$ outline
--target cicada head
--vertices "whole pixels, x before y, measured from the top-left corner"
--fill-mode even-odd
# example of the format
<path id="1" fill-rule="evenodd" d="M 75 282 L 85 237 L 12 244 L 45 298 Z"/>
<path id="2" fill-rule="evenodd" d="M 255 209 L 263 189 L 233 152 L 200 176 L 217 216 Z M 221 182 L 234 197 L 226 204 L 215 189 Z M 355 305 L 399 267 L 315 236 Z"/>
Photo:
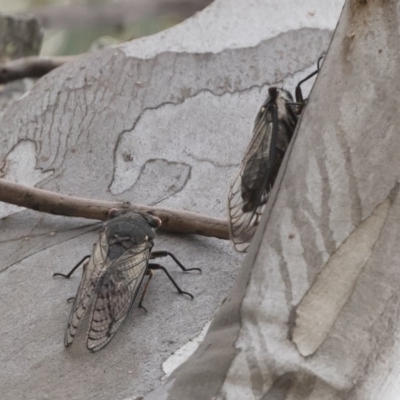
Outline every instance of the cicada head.
<path id="1" fill-rule="evenodd" d="M 294 102 L 293 98 L 290 92 L 285 89 L 276 86 L 272 86 L 268 88 L 268 94 L 267 98 L 261 107 L 255 121 L 255 130 L 257 125 L 259 125 L 261 121 L 268 119 L 268 113 L 270 114 L 273 107 L 276 107 L 278 119 L 282 120 L 286 120 L 290 118 L 288 114 L 288 106 L 291 107 Z"/>
<path id="2" fill-rule="evenodd" d="M 151 227 L 155 228 L 155 229 L 159 228 L 162 224 L 162 220 L 158 217 L 148 212 L 149 213 L 142 214 L 142 217 L 144 217 Z"/>
<path id="3" fill-rule="evenodd" d="M 268 88 L 268 95 L 266 100 L 264 104 L 265 105 L 278 100 L 279 99 L 280 99 L 287 102 L 293 102 L 293 98 L 291 94 L 288 90 L 274 86 L 272 86 Z"/>

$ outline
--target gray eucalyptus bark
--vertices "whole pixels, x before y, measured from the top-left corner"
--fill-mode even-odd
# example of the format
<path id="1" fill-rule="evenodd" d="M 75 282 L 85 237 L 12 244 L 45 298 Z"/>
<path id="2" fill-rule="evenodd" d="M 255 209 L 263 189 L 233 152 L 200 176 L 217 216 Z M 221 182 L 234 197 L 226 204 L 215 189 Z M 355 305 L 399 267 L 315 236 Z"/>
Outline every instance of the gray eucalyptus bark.
<path id="1" fill-rule="evenodd" d="M 3 179 L 68 195 L 111 201 L 124 201 L 197 212 L 216 218 L 225 217 L 228 186 L 250 137 L 254 117 L 271 84 L 283 85 L 289 89 L 315 68 L 316 59 L 327 49 L 342 2 L 329 0 L 218 0 L 192 18 L 162 33 L 84 56 L 49 73 L 0 115 L 0 173 Z M 196 296 L 193 302 L 177 296 L 172 286 L 158 273 L 153 279 L 146 297 L 147 316 L 134 308 L 109 346 L 95 355 L 89 354 L 78 336 L 72 348 L 64 349 L 62 340 L 70 308 L 65 299 L 73 296 L 79 283 L 79 274 L 66 281 L 51 279 L 54 272 L 66 272 L 91 249 L 98 236 L 87 222 L 35 212 L 0 204 L 0 283 L 2 323 L 0 327 L 0 389 L 4 400 L 32 398 L 119 400 L 149 392 L 160 384 L 164 365 L 207 326 L 231 287 L 243 258 L 225 241 L 209 238 L 158 234 L 155 248 L 174 252 L 185 266 L 202 268 L 204 274 L 195 276 L 172 271 L 179 285 Z M 319 194 L 321 175 L 306 182 L 311 191 L 305 191 L 304 170 L 311 176 L 322 168 L 310 155 L 313 142 L 306 144 L 304 155 L 295 150 L 304 136 L 298 135 L 285 175 L 285 190 L 279 191 L 264 239 L 256 238 L 254 249 L 259 245 L 260 252 L 250 253 L 237 281 L 238 285 L 223 304 L 233 312 L 218 314 L 201 351 L 195 355 L 202 378 L 196 376 L 193 362 L 186 367 L 191 379 L 184 382 L 177 375 L 166 384 L 171 393 L 192 393 L 201 386 L 195 395 L 233 397 L 240 377 L 245 379 L 238 392 L 239 399 L 264 395 L 273 379 L 265 371 L 274 371 L 274 359 L 265 364 L 263 334 L 266 322 L 277 332 L 267 350 L 277 352 L 294 343 L 286 341 L 287 317 L 318 269 L 318 262 L 326 261 L 340 242 L 338 238 L 324 253 L 314 251 L 314 241 L 323 248 L 325 242 L 309 227 L 319 228 L 300 215 L 291 226 L 292 216 L 302 210 L 317 218 L 330 195 L 323 192 L 322 204 L 312 215 L 311 198 Z M 291 369 L 277 367 L 282 376 L 273 387 L 276 391 L 296 372 L 297 364 Z M 288 229 L 294 248 L 286 248 L 283 226 Z M 302 223 L 311 234 L 298 235 Z M 261 291 L 255 295 L 245 288 Z M 286 213 L 283 225 L 281 209 Z M 164 391 L 157 399 L 168 396 Z"/>
<path id="2" fill-rule="evenodd" d="M 386 1 L 347 1 L 323 66 L 282 168 L 257 234 L 232 289 L 217 314 L 202 344 L 193 356 L 170 376 L 164 386 L 145 399 L 260 399 L 264 400 L 305 399 L 376 399 L 395 400 L 399 397 L 400 303 L 399 245 L 400 241 L 399 158 L 400 151 L 399 82 L 400 5 L 396 0 Z"/>

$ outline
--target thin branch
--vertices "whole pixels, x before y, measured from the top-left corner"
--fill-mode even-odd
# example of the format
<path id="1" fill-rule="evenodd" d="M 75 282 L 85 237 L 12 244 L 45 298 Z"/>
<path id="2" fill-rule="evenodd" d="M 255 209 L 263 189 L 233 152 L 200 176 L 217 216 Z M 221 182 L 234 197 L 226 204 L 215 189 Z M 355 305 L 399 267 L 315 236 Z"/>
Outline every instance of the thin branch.
<path id="1" fill-rule="evenodd" d="M 41 189 L 30 187 L 0 179 L 0 201 L 35 210 L 52 214 L 73 217 L 81 217 L 91 219 L 106 220 L 108 217 L 108 213 L 111 208 L 124 208 L 139 212 L 151 212 L 162 220 L 162 225 L 160 229 L 170 232 L 189 234 L 194 234 L 222 239 L 229 239 L 228 226 L 227 221 L 221 219 L 217 219 L 190 212 L 154 207 L 143 205 L 134 205 L 127 202 L 114 202 L 88 199 L 64 195 Z"/>
<path id="2" fill-rule="evenodd" d="M 26 78 L 39 78 L 58 67 L 69 61 L 76 59 L 78 56 L 43 57 L 35 56 L 30 56 L 11 61 L 0 65 L 0 84 L 4 84 L 16 80 Z"/>
<path id="3" fill-rule="evenodd" d="M 182 18 L 186 18 L 201 10 L 212 2 L 212 0 L 128 0 L 111 3 L 92 2 L 92 4 L 76 4 L 76 2 L 70 5 L 48 5 L 31 9 L 28 13 L 34 15 L 45 29 L 80 29 L 96 26 L 105 27 L 127 25 L 150 17 L 155 18 L 163 16 L 177 16 Z M 26 15 L 26 11 L 18 14 Z"/>

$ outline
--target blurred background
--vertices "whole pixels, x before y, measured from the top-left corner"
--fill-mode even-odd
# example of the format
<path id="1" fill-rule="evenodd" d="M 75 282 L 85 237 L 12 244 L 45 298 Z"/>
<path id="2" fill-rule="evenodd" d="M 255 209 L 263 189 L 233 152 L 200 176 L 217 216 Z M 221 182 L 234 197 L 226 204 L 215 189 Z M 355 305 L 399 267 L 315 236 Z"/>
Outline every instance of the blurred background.
<path id="1" fill-rule="evenodd" d="M 28 15 L 35 16 L 39 21 L 44 30 L 44 38 L 40 55 L 71 55 L 83 53 L 87 51 L 119 43 L 155 33 L 177 24 L 210 4 L 213 0 L 0 0 L 0 14 L 22 16 Z"/>

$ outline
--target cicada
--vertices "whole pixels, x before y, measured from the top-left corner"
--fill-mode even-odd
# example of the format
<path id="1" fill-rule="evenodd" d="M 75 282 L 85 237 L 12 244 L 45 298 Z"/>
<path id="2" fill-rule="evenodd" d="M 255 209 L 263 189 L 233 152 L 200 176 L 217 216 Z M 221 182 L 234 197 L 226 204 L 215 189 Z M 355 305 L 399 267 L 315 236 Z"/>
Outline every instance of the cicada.
<path id="1" fill-rule="evenodd" d="M 148 262 L 154 258 L 170 256 L 183 271 L 202 271 L 198 268 L 186 269 L 171 252 L 163 251 L 151 252 L 154 245 L 155 231 L 161 224 L 161 220 L 152 215 L 113 209 L 109 212 L 111 218 L 104 226 L 90 256 L 86 256 L 66 275 L 58 273 L 52 275 L 70 278 L 71 274 L 89 257 L 89 261 L 84 264 L 82 278 L 73 302 L 64 338 L 64 344 L 67 348 L 72 344 L 78 328 L 86 312 L 90 309 L 89 328 L 86 340 L 86 346 L 90 351 L 95 352 L 105 347 L 111 340 L 127 316 L 137 296 L 146 274 L 148 277 L 138 306 L 145 310 L 142 303 L 154 270 L 163 270 L 180 294 L 184 294 L 193 299 L 193 295 L 182 290 L 162 265 Z"/>
<path id="2" fill-rule="evenodd" d="M 255 233 L 277 175 L 285 153 L 294 133 L 298 119 L 305 105 L 300 85 L 318 73 L 322 56 L 318 61 L 317 70 L 299 82 L 295 91 L 296 103 L 289 91 L 271 85 L 268 90 L 268 97 L 262 105 L 256 117 L 253 130 L 253 136 L 241 163 L 238 171 L 231 184 L 228 197 L 229 229 L 231 238 L 237 251 L 244 252 L 246 251 Z"/>

